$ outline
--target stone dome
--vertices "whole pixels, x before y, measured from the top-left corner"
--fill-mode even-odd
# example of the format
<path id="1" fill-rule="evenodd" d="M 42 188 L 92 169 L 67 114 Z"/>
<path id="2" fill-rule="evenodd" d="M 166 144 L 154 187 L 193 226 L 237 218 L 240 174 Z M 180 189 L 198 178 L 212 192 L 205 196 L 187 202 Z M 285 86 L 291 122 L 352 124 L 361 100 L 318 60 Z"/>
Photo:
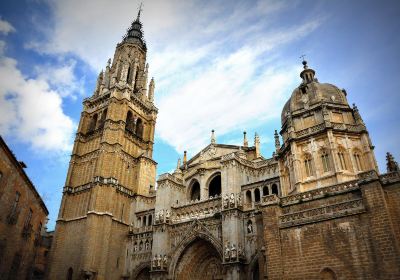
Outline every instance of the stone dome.
<path id="1" fill-rule="evenodd" d="M 307 67 L 305 62 L 305 67 L 300 75 L 303 79 L 303 81 L 293 92 L 291 96 L 284 106 L 281 115 L 281 121 L 283 126 L 289 113 L 292 113 L 303 109 L 307 109 L 316 105 L 320 103 L 333 104 L 337 105 L 341 107 L 349 107 L 346 96 L 346 92 L 340 89 L 336 86 L 328 83 L 320 83 L 314 77 L 315 72 Z"/>

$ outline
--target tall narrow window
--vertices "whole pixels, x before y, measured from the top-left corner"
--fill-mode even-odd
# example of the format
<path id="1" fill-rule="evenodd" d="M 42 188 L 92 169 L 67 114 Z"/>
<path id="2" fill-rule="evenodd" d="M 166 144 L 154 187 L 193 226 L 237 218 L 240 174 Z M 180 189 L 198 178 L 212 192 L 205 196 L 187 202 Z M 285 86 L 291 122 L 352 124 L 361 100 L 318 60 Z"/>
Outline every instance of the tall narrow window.
<path id="1" fill-rule="evenodd" d="M 15 195 L 15 198 L 10 212 L 7 219 L 9 224 L 16 224 L 18 217 L 19 211 L 18 207 L 21 194 L 17 191 Z"/>
<path id="2" fill-rule="evenodd" d="M 321 156 L 323 168 L 324 172 L 326 172 L 330 171 L 330 163 L 329 154 L 325 151 L 324 150 Z"/>
<path id="3" fill-rule="evenodd" d="M 255 202 L 260 202 L 260 191 L 257 187 L 254 192 L 255 196 Z"/>
<path id="4" fill-rule="evenodd" d="M 138 117 L 136 124 L 136 135 L 141 138 L 143 137 L 143 123 L 141 119 L 139 118 Z"/>
<path id="5" fill-rule="evenodd" d="M 360 154 L 357 152 L 355 152 L 354 155 L 354 159 L 356 167 L 357 172 L 358 171 L 362 171 L 362 167 Z"/>
<path id="6" fill-rule="evenodd" d="M 127 76 L 127 82 L 129 85 L 132 81 L 132 79 L 131 75 L 132 75 L 131 71 L 131 67 L 128 67 Z"/>
<path id="7" fill-rule="evenodd" d="M 133 115 L 131 111 L 128 111 L 126 119 L 125 128 L 125 130 L 130 132 L 133 133 L 135 132 L 135 125 Z"/>
<path id="8" fill-rule="evenodd" d="M 273 184 L 272 187 L 272 193 L 278 195 L 278 186 L 275 184 Z"/>
<path id="9" fill-rule="evenodd" d="M 139 89 L 139 67 L 136 68 L 135 83 L 135 87 L 134 85 L 135 91 Z"/>
<path id="10" fill-rule="evenodd" d="M 90 121 L 90 124 L 88 129 L 88 133 L 93 132 L 96 128 L 98 115 L 96 114 L 94 114 Z"/>
<path id="11" fill-rule="evenodd" d="M 307 178 L 308 177 L 312 176 L 313 174 L 312 159 L 310 155 L 307 155 L 305 158 L 304 162 L 306 174 Z"/>
<path id="12" fill-rule="evenodd" d="M 32 209 L 29 209 L 28 216 L 26 217 L 25 224 L 26 227 L 29 226 L 31 221 L 33 212 Z"/>
<path id="13" fill-rule="evenodd" d="M 338 154 L 339 162 L 341 170 L 346 170 L 347 168 L 345 158 L 344 153 L 343 151 L 339 151 Z"/>

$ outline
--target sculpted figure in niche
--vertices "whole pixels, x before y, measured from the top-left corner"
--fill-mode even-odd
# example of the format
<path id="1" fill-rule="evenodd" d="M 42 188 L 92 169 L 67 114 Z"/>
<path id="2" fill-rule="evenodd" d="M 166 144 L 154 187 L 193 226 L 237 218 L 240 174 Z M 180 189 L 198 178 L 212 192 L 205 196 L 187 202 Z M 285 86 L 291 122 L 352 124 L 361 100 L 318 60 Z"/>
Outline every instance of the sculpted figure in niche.
<path id="1" fill-rule="evenodd" d="M 228 194 L 225 194 L 224 199 L 224 208 L 228 208 L 229 198 Z"/>
<path id="2" fill-rule="evenodd" d="M 170 211 L 168 210 L 166 210 L 165 216 L 166 222 L 169 222 L 170 216 Z"/>
<path id="3" fill-rule="evenodd" d="M 159 212 L 156 212 L 155 215 L 155 221 L 157 224 L 160 220 L 159 216 Z"/>
<path id="4" fill-rule="evenodd" d="M 230 199 L 230 207 L 235 207 L 235 195 L 232 193 L 231 192 Z"/>
<path id="5" fill-rule="evenodd" d="M 136 242 L 134 244 L 134 251 L 135 253 L 138 249 L 138 246 Z"/>
<path id="6" fill-rule="evenodd" d="M 163 260 L 163 268 L 166 269 L 167 267 L 167 262 L 168 260 L 167 255 L 164 255 Z"/>
<path id="7" fill-rule="evenodd" d="M 146 251 L 149 250 L 149 245 L 150 245 L 148 241 L 146 241 L 145 245 L 145 249 Z"/>
<path id="8" fill-rule="evenodd" d="M 242 245 L 239 243 L 238 248 L 238 254 L 239 258 L 243 257 L 244 256 L 243 251 Z"/>
<path id="9" fill-rule="evenodd" d="M 236 248 L 234 244 L 232 244 L 231 249 L 231 259 L 236 260 L 237 256 L 237 252 Z"/>
<path id="10" fill-rule="evenodd" d="M 224 256 L 226 261 L 229 261 L 230 257 L 230 252 L 229 243 L 230 242 L 226 243 L 225 247 Z"/>
<path id="11" fill-rule="evenodd" d="M 237 206 L 242 206 L 241 194 L 239 193 L 237 196 Z"/>
<path id="12" fill-rule="evenodd" d="M 157 255 L 154 255 L 152 264 L 154 269 L 155 268 L 157 267 Z"/>
<path id="13" fill-rule="evenodd" d="M 247 224 L 247 233 L 249 233 L 249 234 L 253 233 L 253 228 L 251 220 L 249 220 Z"/>
<path id="14" fill-rule="evenodd" d="M 164 210 L 161 210 L 159 214 L 159 216 L 160 222 L 164 222 Z"/>
<path id="15" fill-rule="evenodd" d="M 157 268 L 161 268 L 161 260 L 162 262 L 161 254 L 159 254 L 157 258 Z"/>

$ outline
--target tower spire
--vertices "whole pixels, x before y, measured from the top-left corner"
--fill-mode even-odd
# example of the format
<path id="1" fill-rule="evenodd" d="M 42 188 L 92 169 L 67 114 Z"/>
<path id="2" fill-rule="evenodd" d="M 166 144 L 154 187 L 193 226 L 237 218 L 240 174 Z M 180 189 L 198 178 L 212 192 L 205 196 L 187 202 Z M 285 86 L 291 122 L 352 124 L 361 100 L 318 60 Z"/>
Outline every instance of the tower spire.
<path id="1" fill-rule="evenodd" d="M 127 42 L 130 43 L 135 43 L 145 50 L 147 50 L 146 43 L 144 39 L 142 27 L 142 23 L 140 22 L 140 18 L 142 10 L 142 2 L 141 4 L 138 11 L 137 17 L 131 24 L 123 38 L 123 43 Z"/>
<path id="2" fill-rule="evenodd" d="M 138 21 L 139 23 L 140 19 L 141 13 L 143 9 L 143 2 L 141 2 L 138 10 L 138 13 L 136 21 Z"/>

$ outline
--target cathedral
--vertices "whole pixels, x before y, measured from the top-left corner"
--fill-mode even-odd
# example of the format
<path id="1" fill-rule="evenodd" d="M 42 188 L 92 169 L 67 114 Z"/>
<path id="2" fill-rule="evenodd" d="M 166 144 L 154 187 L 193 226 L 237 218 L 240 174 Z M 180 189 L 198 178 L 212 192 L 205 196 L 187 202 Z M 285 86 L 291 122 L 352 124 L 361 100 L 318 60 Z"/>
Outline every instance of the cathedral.
<path id="1" fill-rule="evenodd" d="M 349 106 L 346 91 L 328 83 L 319 83 L 315 72 L 304 60 L 298 86 L 282 109 L 280 131 L 275 131 L 275 151 L 270 159 L 261 155 L 259 135 L 249 141 L 245 132 L 241 146 L 218 143 L 214 131 L 211 132 L 210 143 L 190 159 L 185 153 L 173 173 L 161 174 L 156 182 L 156 163 L 153 158 L 153 147 L 158 109 L 154 103 L 155 81 L 148 77 L 147 49 L 139 13 L 121 42 L 117 44 L 113 58 L 99 75 L 93 95 L 85 99 L 70 161 L 54 236 L 47 279 L 84 279 L 109 280 L 132 279 L 232 279 L 400 279 L 400 175 L 398 165 L 389 153 L 387 174 L 379 174 L 371 140 L 366 126 L 356 106 Z"/>

